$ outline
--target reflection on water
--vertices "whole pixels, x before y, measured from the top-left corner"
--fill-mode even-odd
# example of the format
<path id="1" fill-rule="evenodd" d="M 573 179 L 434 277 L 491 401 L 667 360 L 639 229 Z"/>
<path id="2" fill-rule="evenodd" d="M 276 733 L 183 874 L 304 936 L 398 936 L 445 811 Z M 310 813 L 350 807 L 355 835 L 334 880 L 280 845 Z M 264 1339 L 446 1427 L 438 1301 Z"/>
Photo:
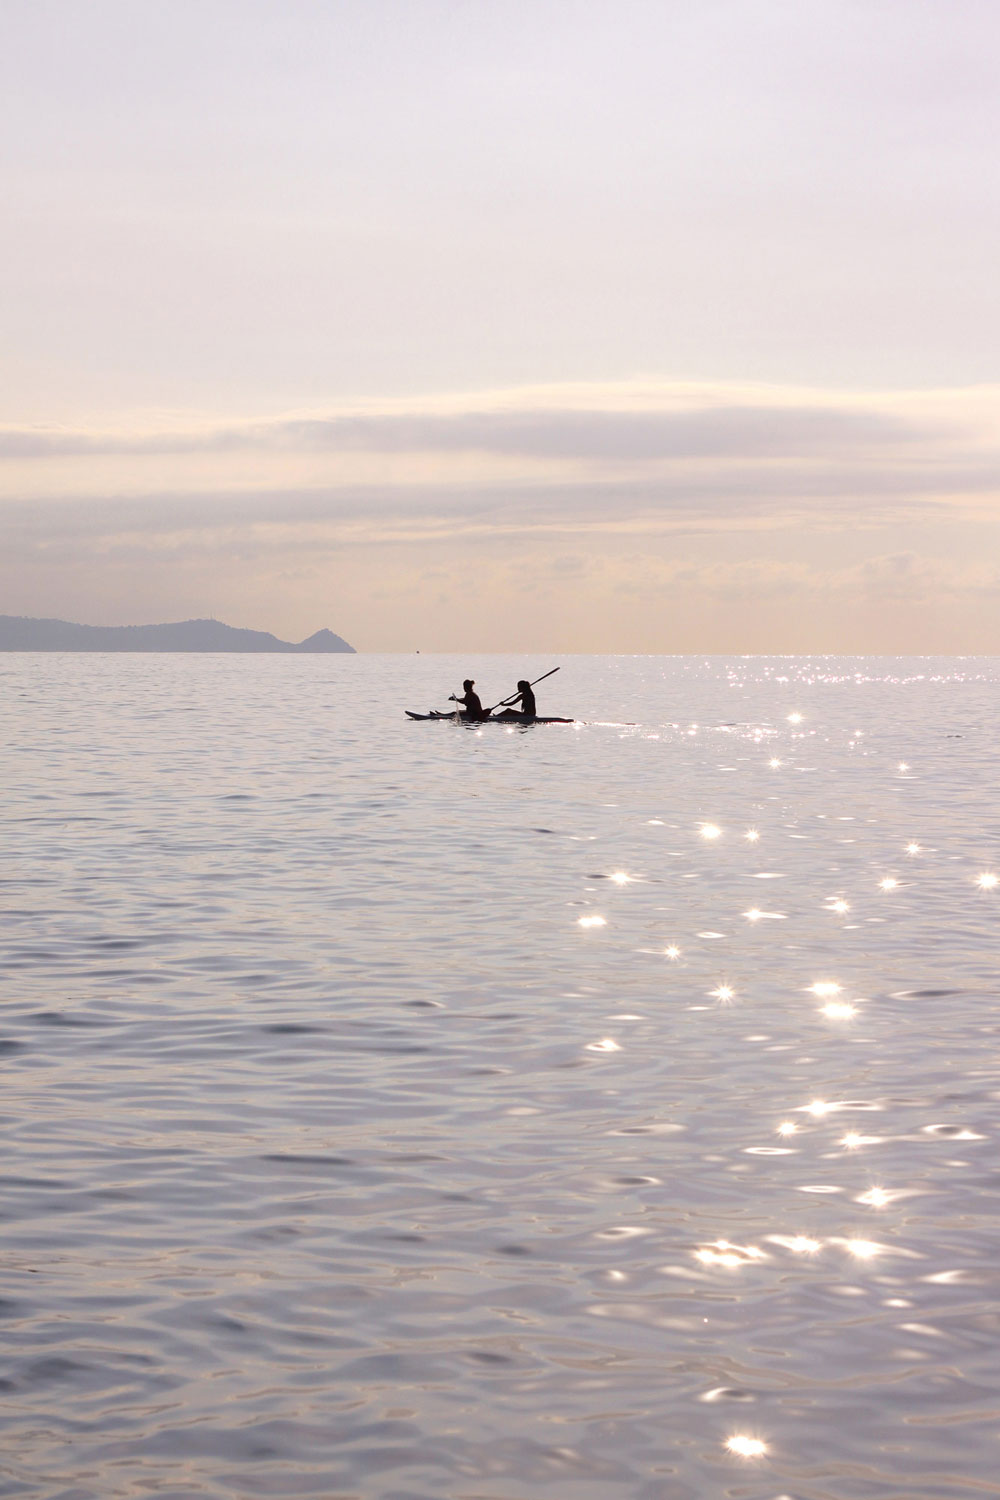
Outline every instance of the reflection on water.
<path id="1" fill-rule="evenodd" d="M 0 1063 L 4 1070 L 3 1493 L 55 1500 L 277 1496 L 372 1500 L 665 1500 L 938 1500 L 1000 1493 L 997 1229 L 996 829 L 993 712 L 1000 662 L 570 658 L 542 710 L 575 713 L 586 723 L 486 731 L 403 719 L 402 708 L 442 699 L 477 664 L 442 659 L 0 656 L 5 802 Z M 492 658 L 475 675 L 498 686 L 552 665 Z"/>
<path id="2" fill-rule="evenodd" d="M 731 1452 L 747 1458 L 763 1456 L 768 1451 L 766 1443 L 762 1439 L 746 1434 L 735 1434 L 726 1439 L 726 1446 Z"/>

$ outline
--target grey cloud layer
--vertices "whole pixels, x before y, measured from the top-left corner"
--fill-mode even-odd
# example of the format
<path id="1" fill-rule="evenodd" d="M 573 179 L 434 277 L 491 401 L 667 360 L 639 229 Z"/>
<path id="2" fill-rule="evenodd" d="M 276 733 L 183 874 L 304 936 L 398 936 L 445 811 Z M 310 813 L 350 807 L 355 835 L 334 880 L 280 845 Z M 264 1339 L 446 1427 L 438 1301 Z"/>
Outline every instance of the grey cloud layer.
<path id="1" fill-rule="evenodd" d="M 541 458 L 634 460 L 744 457 L 749 459 L 804 456 L 820 450 L 827 453 L 878 445 L 919 442 L 928 434 L 891 415 L 787 408 L 730 407 L 686 412 L 595 412 L 564 410 L 436 416 L 319 420 L 283 424 L 271 430 L 276 440 L 313 449 L 375 449 L 393 452 L 420 451 L 474 451 Z"/>
<path id="2" fill-rule="evenodd" d="M 687 411 L 584 411 L 568 409 L 347 416 L 244 424 L 207 431 L 131 435 L 31 429 L 0 429 L 0 457 L 21 458 L 106 454 L 223 453 L 257 449 L 313 452 L 438 453 L 474 452 L 541 459 L 609 460 L 643 462 L 666 459 L 769 459 L 843 456 L 849 453 L 916 447 L 941 436 L 941 430 L 885 412 L 838 409 L 730 405 Z"/>
<path id="3" fill-rule="evenodd" d="M 725 401 L 689 392 L 674 398 L 694 403 L 686 409 L 629 409 L 573 409 L 557 403 L 440 413 L 389 413 L 218 426 L 198 433 L 119 433 L 13 430 L 0 433 L 0 454 L 10 474 L 42 476 L 31 493 L 45 498 L 13 498 L 0 505 L 0 543 L 12 557 L 54 560 L 65 553 L 156 552 L 286 556 L 391 541 L 418 544 L 608 531 L 696 533 L 729 529 L 761 532 L 798 523 L 810 529 L 856 529 L 978 507 L 997 490 L 1000 463 L 971 418 L 964 424 L 882 408 L 797 401 Z M 350 481 L 351 466 L 318 460 L 314 478 L 293 454 L 374 453 L 370 482 Z M 465 452 L 486 455 L 466 483 L 456 479 Z M 424 454 L 411 481 L 406 464 L 387 460 L 407 453 Z M 263 455 L 258 486 L 249 484 L 254 452 Z M 575 459 L 577 477 L 550 466 Z M 217 454 L 207 482 L 201 454 Z M 289 482 L 282 483 L 283 453 L 289 454 Z M 513 478 L 507 459 L 525 461 Z M 115 494 L 108 493 L 108 473 L 115 475 Z M 157 456 L 180 455 L 164 467 Z M 224 455 L 240 455 L 230 471 Z"/>
<path id="4" fill-rule="evenodd" d="M 853 467 L 836 471 L 758 473 L 668 481 L 499 486 L 351 486 L 328 488 L 142 495 L 131 498 L 23 500 L 0 504 L 0 536 L 7 545 L 51 546 L 56 539 L 96 539 L 117 534 L 173 534 L 268 527 L 320 526 L 365 532 L 365 539 L 376 540 L 381 531 L 397 525 L 434 535 L 476 532 L 595 529 L 609 526 L 711 528 L 724 524 L 764 526 L 800 518 L 848 524 L 933 511 L 941 489 L 973 496 L 992 492 L 997 474 L 990 468 L 908 473 L 876 473 Z"/>

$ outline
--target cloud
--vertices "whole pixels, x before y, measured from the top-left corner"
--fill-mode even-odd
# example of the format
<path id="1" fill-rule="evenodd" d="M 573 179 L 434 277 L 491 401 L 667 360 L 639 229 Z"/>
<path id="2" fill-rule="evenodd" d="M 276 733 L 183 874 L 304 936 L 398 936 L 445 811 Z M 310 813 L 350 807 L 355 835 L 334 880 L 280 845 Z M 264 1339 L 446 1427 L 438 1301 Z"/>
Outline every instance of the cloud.
<path id="1" fill-rule="evenodd" d="M 104 599 L 115 598 L 120 618 L 143 619 L 154 595 L 165 618 L 186 600 L 205 613 L 232 597 L 249 621 L 247 600 L 282 598 L 279 616 L 261 620 L 279 633 L 309 633 L 334 588 L 353 600 L 351 617 L 332 621 L 341 632 L 391 648 L 421 618 L 423 642 L 453 640 L 468 627 L 468 578 L 483 585 L 482 638 L 504 646 L 517 628 L 603 650 L 611 627 L 625 649 L 749 641 L 758 649 L 842 641 L 848 616 L 857 616 L 854 642 L 881 639 L 867 617 L 895 612 L 917 620 L 945 606 L 954 618 L 953 650 L 978 639 L 973 600 L 994 609 L 996 571 L 980 560 L 995 551 L 1000 444 L 993 404 L 983 392 L 919 392 L 861 398 L 834 393 L 634 384 L 628 386 L 510 393 L 371 411 L 227 424 L 137 424 L 116 433 L 9 431 L 0 469 L 9 499 L 0 502 L 0 571 L 6 595 L 27 612 L 66 613 L 65 598 L 80 598 L 82 618 L 102 618 Z"/>
<path id="2" fill-rule="evenodd" d="M 413 539 L 557 530 L 780 525 L 799 518 L 821 525 L 869 525 L 888 516 L 917 515 L 938 504 L 975 507 L 996 493 L 1000 479 L 1000 432 L 982 391 L 859 396 L 748 387 L 636 384 L 523 391 L 372 410 L 189 427 L 152 422 L 113 432 L 20 428 L 0 429 L 0 474 L 9 502 L 0 506 L 0 530 L 7 538 L 94 537 L 116 532 L 203 535 L 220 527 L 320 527 L 344 541 L 404 534 Z M 33 514 L 20 502 L 38 501 Z"/>
<path id="3" fill-rule="evenodd" d="M 59 547 L 105 547 L 126 541 L 133 546 L 200 545 L 211 550 L 241 546 L 281 552 L 395 541 L 438 543 L 445 539 L 490 542 L 506 537 L 523 539 L 594 534 L 707 533 L 719 530 L 767 531 L 797 521 L 834 529 L 933 511 L 938 477 L 867 476 L 867 494 L 857 499 L 863 476 L 855 471 L 772 474 L 764 487 L 747 474 L 623 482 L 462 486 L 354 487 L 309 490 L 178 493 L 100 499 L 9 502 L 0 506 L 0 543 L 54 554 Z M 988 487 L 987 475 L 962 475 L 965 491 Z"/>
<path id="4" fill-rule="evenodd" d="M 312 420 L 277 424 L 246 434 L 247 441 L 325 451 L 352 450 L 399 452 L 476 452 L 544 458 L 645 462 L 652 459 L 785 458 L 925 442 L 929 435 L 915 424 L 889 413 L 744 406 L 687 411 L 577 411 L 565 409 Z"/>
<path id="5" fill-rule="evenodd" d="M 938 415 L 929 411 L 925 393 L 886 393 L 880 396 L 748 386 L 677 385 L 636 382 L 609 386 L 544 388 L 438 400 L 422 407 L 411 401 L 385 405 L 381 408 L 231 422 L 170 426 L 161 421 L 117 430 L 39 426 L 0 428 L 0 460 L 69 456 L 195 454 L 261 451 L 317 453 L 476 453 L 522 457 L 643 463 L 651 460 L 832 458 L 920 448 L 956 436 L 956 411 L 946 402 Z"/>
<path id="6" fill-rule="evenodd" d="M 996 595 L 1000 589 L 1000 569 L 991 562 L 964 562 L 921 554 L 910 550 L 870 557 L 848 569 L 834 571 L 826 581 L 827 587 L 875 600 L 882 604 L 888 601 L 940 601 L 946 597 L 966 599 L 971 595 Z"/>

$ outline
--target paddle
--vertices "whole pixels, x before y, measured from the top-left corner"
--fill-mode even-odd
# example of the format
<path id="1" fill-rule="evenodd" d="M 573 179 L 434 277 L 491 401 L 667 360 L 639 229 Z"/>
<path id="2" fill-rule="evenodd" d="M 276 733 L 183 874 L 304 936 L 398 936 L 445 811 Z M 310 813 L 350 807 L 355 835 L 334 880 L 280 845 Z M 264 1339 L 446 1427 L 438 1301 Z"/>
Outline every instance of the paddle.
<path id="1" fill-rule="evenodd" d="M 515 694 L 495 705 L 486 712 L 485 716 L 487 717 L 499 708 L 508 706 L 517 700 L 521 694 L 516 693 Z M 557 666 L 533 681 L 530 686 L 534 686 L 539 682 L 552 675 L 562 668 Z"/>

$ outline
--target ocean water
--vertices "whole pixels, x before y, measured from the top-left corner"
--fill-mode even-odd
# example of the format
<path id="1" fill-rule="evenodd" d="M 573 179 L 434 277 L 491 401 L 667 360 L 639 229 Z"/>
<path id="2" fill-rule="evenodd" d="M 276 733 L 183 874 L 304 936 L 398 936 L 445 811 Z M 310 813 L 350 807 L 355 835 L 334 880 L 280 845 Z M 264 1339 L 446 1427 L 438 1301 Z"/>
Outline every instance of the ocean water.
<path id="1" fill-rule="evenodd" d="M 4 830 L 0 938 L 3 1185 L 0 1495 L 45 1500 L 275 1496 L 349 1500 L 949 1500 L 1000 1494 L 1000 1011 L 998 1005 L 997 659 L 571 658 L 538 690 L 540 711 L 577 714 L 583 724 L 509 728 L 408 722 L 401 711 L 442 705 L 470 672 L 489 702 L 555 663 L 524 658 L 6 655 L 0 658 Z"/>

